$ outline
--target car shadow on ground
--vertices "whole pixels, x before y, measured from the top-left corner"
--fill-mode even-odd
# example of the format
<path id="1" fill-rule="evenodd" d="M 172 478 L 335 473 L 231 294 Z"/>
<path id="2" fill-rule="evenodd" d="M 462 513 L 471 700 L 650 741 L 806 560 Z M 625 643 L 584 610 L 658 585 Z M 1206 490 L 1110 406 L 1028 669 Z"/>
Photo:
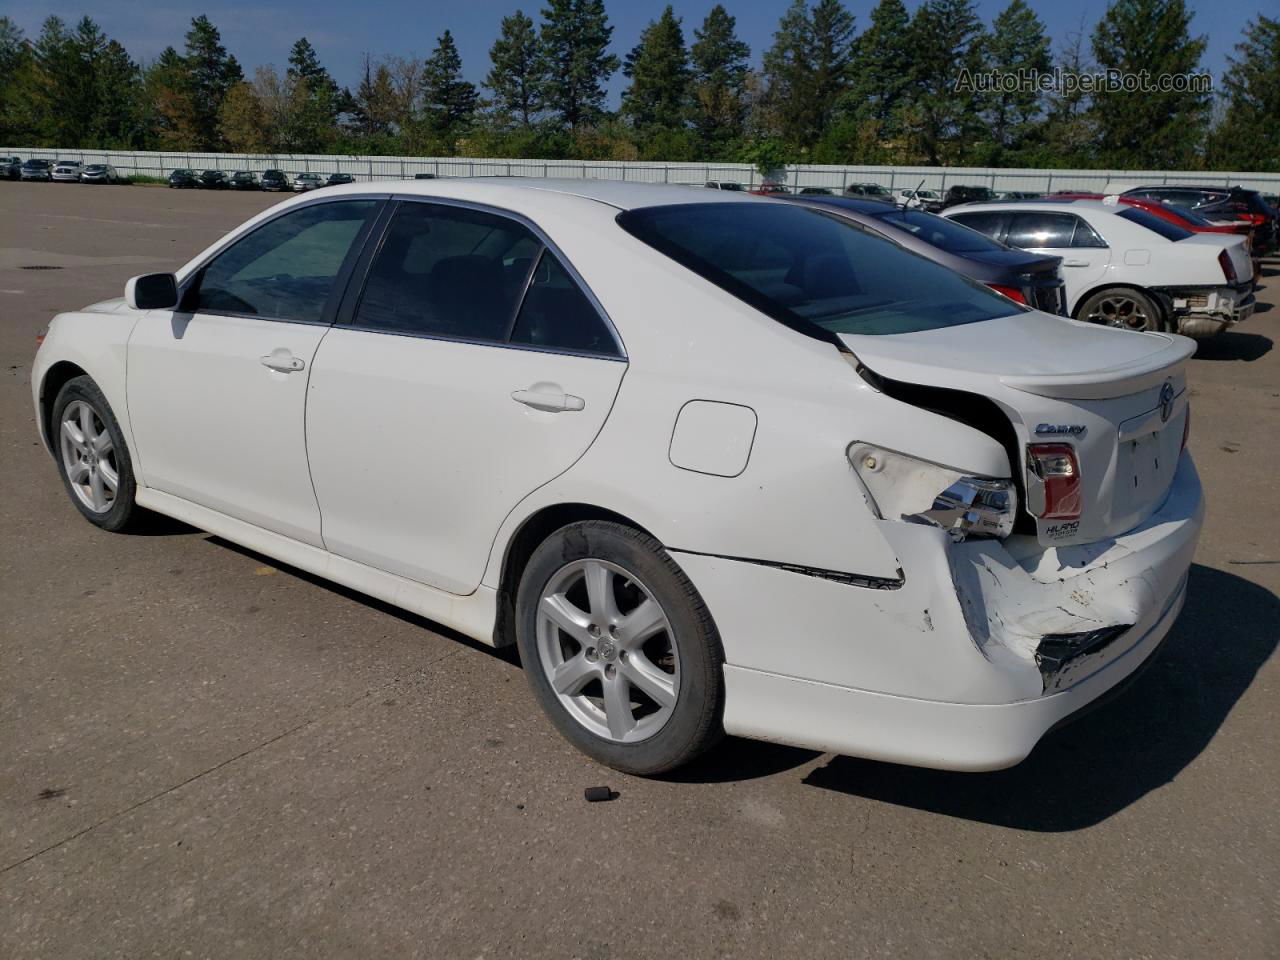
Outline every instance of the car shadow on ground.
<path id="1" fill-rule="evenodd" d="M 1197 342 L 1197 348 L 1193 359 L 1215 361 L 1255 361 L 1270 352 L 1273 346 L 1272 338 L 1259 334 L 1239 331 L 1228 331 L 1211 338 Z"/>
<path id="2" fill-rule="evenodd" d="M 988 773 L 952 773 L 839 757 L 809 773 L 804 783 L 831 791 L 993 825 L 1038 832 L 1068 832 L 1097 825 L 1172 780 L 1197 757 L 1214 736 L 1280 641 L 1280 600 L 1268 590 L 1224 571 L 1193 565 L 1187 603 L 1159 656 L 1128 690 L 1109 703 L 1048 735 L 1025 761 L 1012 769 Z"/>

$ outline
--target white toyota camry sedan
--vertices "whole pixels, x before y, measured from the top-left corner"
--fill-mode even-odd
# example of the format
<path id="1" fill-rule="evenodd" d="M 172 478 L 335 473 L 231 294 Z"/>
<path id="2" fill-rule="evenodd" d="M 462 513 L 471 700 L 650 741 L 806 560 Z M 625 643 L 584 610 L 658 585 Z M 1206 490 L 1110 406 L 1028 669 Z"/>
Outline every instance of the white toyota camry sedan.
<path id="1" fill-rule="evenodd" d="M 1181 608 L 1202 519 L 1201 487 L 1186 445 L 1188 340 L 1168 333 L 1134 333 L 1034 312 L 883 239 L 813 209 L 738 193 L 607 182 L 484 179 L 358 184 L 300 196 L 264 211 L 176 271 L 132 279 L 123 296 L 55 317 L 37 355 L 32 382 L 39 423 L 74 507 L 99 528 L 122 530 L 145 509 L 165 514 L 496 645 L 517 644 L 535 698 L 564 736 L 596 760 L 640 775 L 670 771 L 729 734 L 938 768 L 982 771 L 1017 764 L 1049 729 L 1131 676 L 1156 650 Z"/>

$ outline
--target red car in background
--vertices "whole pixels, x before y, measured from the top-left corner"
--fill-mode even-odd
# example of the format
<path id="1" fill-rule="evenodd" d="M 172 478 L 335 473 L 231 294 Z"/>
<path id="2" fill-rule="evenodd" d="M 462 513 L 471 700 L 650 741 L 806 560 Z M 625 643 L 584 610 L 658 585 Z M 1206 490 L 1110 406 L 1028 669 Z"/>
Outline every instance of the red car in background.
<path id="1" fill-rule="evenodd" d="M 790 194 L 791 191 L 783 184 L 771 181 L 764 181 L 758 186 L 749 191 L 750 194 L 766 196 L 784 194 Z"/>
<path id="2" fill-rule="evenodd" d="M 1253 223 L 1245 221 L 1222 221 L 1216 222 L 1201 214 L 1148 199 L 1117 194 L 1114 198 L 1118 203 L 1141 209 L 1192 232 L 1201 233 L 1216 233 L 1242 235 L 1246 237 L 1246 248 L 1252 257 L 1255 278 L 1259 276 L 1259 259 L 1252 246 Z M 1106 200 L 1103 194 L 1080 192 L 1061 192 L 1053 195 L 1055 199 L 1065 199 Z"/>

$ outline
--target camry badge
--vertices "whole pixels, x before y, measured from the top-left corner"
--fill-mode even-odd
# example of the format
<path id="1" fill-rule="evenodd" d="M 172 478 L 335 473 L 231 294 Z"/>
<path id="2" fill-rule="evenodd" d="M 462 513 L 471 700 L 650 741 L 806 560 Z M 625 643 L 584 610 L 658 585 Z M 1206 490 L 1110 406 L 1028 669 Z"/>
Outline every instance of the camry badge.
<path id="1" fill-rule="evenodd" d="M 1063 436 L 1082 437 L 1087 431 L 1087 426 L 1076 424 L 1059 424 L 1041 423 L 1036 426 L 1035 431 L 1036 436 Z"/>

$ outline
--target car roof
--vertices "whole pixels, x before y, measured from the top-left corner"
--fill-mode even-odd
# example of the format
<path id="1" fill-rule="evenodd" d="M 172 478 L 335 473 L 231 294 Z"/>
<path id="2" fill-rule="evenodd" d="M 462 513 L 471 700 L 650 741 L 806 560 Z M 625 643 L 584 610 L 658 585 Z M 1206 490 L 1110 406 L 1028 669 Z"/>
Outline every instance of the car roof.
<path id="1" fill-rule="evenodd" d="M 1065 198 L 1057 199 L 1051 198 L 984 202 L 959 205 L 949 208 L 947 212 L 956 211 L 988 210 L 997 211 L 1048 210 L 1060 209 L 1065 206 L 1098 212 L 1116 213 L 1116 206 L 1096 200 Z"/>
<path id="2" fill-rule="evenodd" d="M 530 192 L 561 194 L 592 200 L 622 210 L 668 205 L 702 203 L 775 203 L 779 201 L 751 195 L 743 191 L 711 191 L 698 184 L 672 184 L 577 178 L 529 178 L 502 177 L 440 178 L 425 181 L 408 179 L 394 182 L 394 186 L 386 182 L 354 184 L 344 189 L 362 192 L 386 193 L 390 189 L 403 195 L 446 196 L 453 194 L 480 201 L 487 193 L 494 199 Z"/>
<path id="3" fill-rule="evenodd" d="M 880 200 L 871 200 L 854 197 L 833 195 L 820 195 L 804 195 L 804 200 L 789 200 L 789 202 L 848 210 L 873 215 L 886 213 L 902 209 L 899 205 Z"/>

